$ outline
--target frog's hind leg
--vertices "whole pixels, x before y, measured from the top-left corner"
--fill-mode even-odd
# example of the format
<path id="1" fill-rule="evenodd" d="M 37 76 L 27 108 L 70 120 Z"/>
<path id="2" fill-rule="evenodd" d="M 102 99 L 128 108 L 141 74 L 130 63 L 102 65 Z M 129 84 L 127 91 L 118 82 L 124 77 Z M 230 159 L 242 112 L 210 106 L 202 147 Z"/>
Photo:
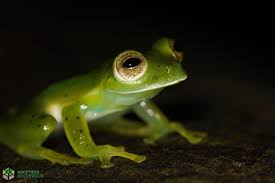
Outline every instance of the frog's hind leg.
<path id="1" fill-rule="evenodd" d="M 58 163 L 63 165 L 72 164 L 87 164 L 91 163 L 92 159 L 86 159 L 73 157 L 63 154 L 42 146 L 42 144 L 53 131 L 56 127 L 57 123 L 55 119 L 51 116 L 46 114 L 38 114 L 40 115 L 22 116 L 19 122 L 17 122 L 20 127 L 20 131 L 17 131 L 17 135 L 13 135 L 16 139 L 14 137 L 13 147 L 17 153 L 25 157 L 33 159 L 46 159 L 54 163 Z M 25 126 L 20 126 L 23 125 Z"/>
<path id="2" fill-rule="evenodd" d="M 79 158 L 69 156 L 41 146 L 22 145 L 17 148 L 17 152 L 22 155 L 33 159 L 46 159 L 53 163 L 57 163 L 62 165 L 77 164 L 82 164 L 84 165 L 92 163 L 93 160 L 89 159 Z"/>
<path id="3" fill-rule="evenodd" d="M 180 123 L 176 122 L 171 122 L 162 112 L 152 101 L 148 100 L 149 101 L 143 101 L 137 104 L 133 107 L 134 112 L 142 119 L 146 122 L 148 126 L 151 130 L 151 134 L 146 138 L 144 140 L 145 143 L 147 143 L 151 144 L 163 137 L 175 132 L 179 134 L 192 144 L 196 144 L 207 138 L 207 134 L 203 132 L 197 131 L 193 131 L 186 128 Z"/>

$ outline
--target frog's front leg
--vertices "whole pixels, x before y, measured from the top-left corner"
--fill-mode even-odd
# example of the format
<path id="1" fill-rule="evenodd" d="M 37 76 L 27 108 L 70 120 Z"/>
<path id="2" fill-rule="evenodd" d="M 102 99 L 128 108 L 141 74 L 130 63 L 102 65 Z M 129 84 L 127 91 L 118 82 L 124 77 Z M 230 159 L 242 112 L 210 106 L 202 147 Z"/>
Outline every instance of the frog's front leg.
<path id="1" fill-rule="evenodd" d="M 77 155 L 83 158 L 97 159 L 100 160 L 102 168 L 107 168 L 113 166 L 110 160 L 112 157 L 117 156 L 123 157 L 131 160 L 137 163 L 144 161 L 146 157 L 142 155 L 138 155 L 126 152 L 123 147 L 116 147 L 109 145 L 96 145 L 91 136 L 88 126 L 87 121 L 84 116 L 84 112 L 81 109 L 79 104 L 74 104 L 63 109 L 62 115 L 62 119 L 64 124 L 64 128 L 67 138 L 73 149 Z"/>
<path id="2" fill-rule="evenodd" d="M 201 142 L 207 135 L 206 133 L 195 131 L 187 130 L 182 124 L 175 122 L 170 122 L 167 118 L 154 103 L 148 100 L 149 101 L 143 101 L 137 104 L 133 107 L 135 113 L 148 124 L 149 131 L 150 133 L 148 137 L 143 140 L 147 143 L 153 143 L 160 138 L 170 133 L 175 132 L 179 133 L 179 134 L 187 139 L 190 143 L 195 144 Z"/>

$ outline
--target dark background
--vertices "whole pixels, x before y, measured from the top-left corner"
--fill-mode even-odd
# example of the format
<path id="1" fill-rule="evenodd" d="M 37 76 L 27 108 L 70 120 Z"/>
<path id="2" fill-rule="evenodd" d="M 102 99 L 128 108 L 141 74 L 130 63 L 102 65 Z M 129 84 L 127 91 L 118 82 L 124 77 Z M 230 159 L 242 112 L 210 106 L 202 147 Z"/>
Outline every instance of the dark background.
<path id="1" fill-rule="evenodd" d="M 163 111 L 172 119 L 180 121 L 192 128 L 207 131 L 210 137 L 209 143 L 199 146 L 191 146 L 182 142 L 178 136 L 169 141 L 154 148 L 132 140 L 105 135 L 96 137 L 96 142 L 123 145 L 151 157 L 141 167 L 122 160 L 116 161 L 120 166 L 107 171 L 101 170 L 92 165 L 88 167 L 71 167 L 53 166 L 45 162 L 40 164 L 23 159 L 15 159 L 16 155 L 10 155 L 9 151 L 3 149 L 2 156 L 9 156 L 2 165 L 20 168 L 38 169 L 44 171 L 48 181 L 67 180 L 110 181 L 110 176 L 117 175 L 113 182 L 129 181 L 136 182 L 140 181 L 157 182 L 164 180 L 174 182 L 178 176 L 180 182 L 198 180 L 224 182 L 251 182 L 274 181 L 275 164 L 274 129 L 275 120 L 274 33 L 274 11 L 271 4 L 246 2 L 242 4 L 238 2 L 221 3 L 184 2 L 160 1 L 152 3 L 139 1 L 119 2 L 102 2 L 98 4 L 68 4 L 30 4 L 24 3 L 1 6 L 0 57 L 0 111 L 4 112 L 11 106 L 24 104 L 51 83 L 94 69 L 105 60 L 113 57 L 121 51 L 127 49 L 135 49 L 142 51 L 150 48 L 151 44 L 160 37 L 167 36 L 174 38 L 181 46 L 185 54 L 183 65 L 190 77 L 182 83 L 168 88 L 155 99 Z M 52 146 L 62 151 L 72 152 L 68 144 L 64 146 L 65 138 L 52 142 Z M 76 169 L 82 170 L 78 175 L 72 174 Z"/>
<path id="2" fill-rule="evenodd" d="M 152 42 L 161 37 L 166 36 L 173 37 L 185 52 L 184 68 L 189 72 L 189 79 L 175 89 L 169 89 L 170 93 L 178 93 L 176 97 L 185 100 L 186 104 L 182 103 L 177 107 L 191 108 L 197 113 L 200 105 L 205 110 L 212 106 L 215 110 L 224 107 L 232 106 L 231 108 L 242 107 L 244 116 L 250 115 L 268 119 L 275 117 L 271 109 L 274 103 L 274 56 L 273 52 L 274 44 L 273 12 L 268 4 L 251 3 L 237 3 L 165 2 L 151 3 L 139 1 L 132 1 L 127 3 L 85 4 L 30 4 L 24 3 L 7 6 L 2 6 L 1 17 L 0 51 L 1 69 L 0 73 L 1 83 L 0 97 L 1 103 L 0 108 L 3 112 L 9 107 L 19 103 L 24 103 L 34 96 L 51 83 L 77 74 L 89 71 L 108 58 L 113 57 L 123 49 L 136 49 L 142 51 L 150 48 Z M 171 97 L 167 94 L 160 103 Z M 211 114 L 219 113 L 215 111 Z M 177 100 L 168 100 L 172 102 Z"/>

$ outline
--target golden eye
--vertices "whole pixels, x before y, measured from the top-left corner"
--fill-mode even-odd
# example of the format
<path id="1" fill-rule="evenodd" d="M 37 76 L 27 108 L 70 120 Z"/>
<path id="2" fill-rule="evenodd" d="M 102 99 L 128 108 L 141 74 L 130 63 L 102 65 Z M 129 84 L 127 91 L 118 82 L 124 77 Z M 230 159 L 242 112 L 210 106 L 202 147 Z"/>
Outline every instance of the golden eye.
<path id="1" fill-rule="evenodd" d="M 183 52 L 178 50 L 178 46 L 180 45 L 174 43 L 176 42 L 172 39 L 167 40 L 169 41 L 169 46 L 172 52 L 172 54 L 174 58 L 175 59 L 180 62 L 183 60 Z"/>
<path id="2" fill-rule="evenodd" d="M 147 67 L 147 63 L 146 60 L 142 54 L 136 51 L 130 50 L 126 50 L 128 51 L 125 51 L 120 54 L 115 58 L 113 70 L 114 70 L 114 75 L 115 75 L 117 79 L 128 82 L 137 80 L 143 76 L 145 72 Z"/>

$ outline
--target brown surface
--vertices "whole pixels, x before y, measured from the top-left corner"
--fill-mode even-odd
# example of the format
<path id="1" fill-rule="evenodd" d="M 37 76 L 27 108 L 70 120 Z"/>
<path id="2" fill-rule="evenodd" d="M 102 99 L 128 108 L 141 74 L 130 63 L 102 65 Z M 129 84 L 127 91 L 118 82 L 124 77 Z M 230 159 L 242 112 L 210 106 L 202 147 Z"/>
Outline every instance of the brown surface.
<path id="1" fill-rule="evenodd" d="M 125 145 L 126 149 L 129 151 L 147 155 L 148 159 L 144 162 L 140 164 L 136 164 L 130 161 L 120 158 L 114 158 L 115 167 L 108 169 L 100 169 L 97 163 L 86 166 L 80 166 L 72 165 L 68 166 L 54 165 L 46 161 L 36 161 L 23 159 L 4 147 L 0 145 L 0 157 L 5 157 L 1 161 L 1 168 L 9 166 L 16 170 L 29 169 L 35 169 L 39 170 L 44 174 L 45 178 L 39 180 L 43 182 L 109 182 L 146 182 L 150 183 L 155 182 L 186 182 L 190 183 L 227 182 L 275 182 L 275 146 L 274 142 L 275 136 L 272 130 L 275 126 L 273 122 L 261 121 L 244 121 L 241 126 L 233 123 L 227 126 L 220 127 L 208 121 L 205 122 L 193 123 L 192 128 L 196 128 L 196 124 L 202 129 L 209 131 L 210 136 L 207 142 L 197 145 L 190 145 L 182 138 L 176 135 L 171 135 L 167 138 L 161 141 L 155 146 L 144 145 L 140 139 L 132 138 L 126 138 L 110 134 L 96 133 L 95 138 L 98 144 L 102 144 L 109 143 L 115 145 Z M 64 136 L 48 140 L 47 145 L 59 151 L 73 154 L 71 149 Z M 19 182 L 28 182 L 25 180 L 16 180 Z"/>

